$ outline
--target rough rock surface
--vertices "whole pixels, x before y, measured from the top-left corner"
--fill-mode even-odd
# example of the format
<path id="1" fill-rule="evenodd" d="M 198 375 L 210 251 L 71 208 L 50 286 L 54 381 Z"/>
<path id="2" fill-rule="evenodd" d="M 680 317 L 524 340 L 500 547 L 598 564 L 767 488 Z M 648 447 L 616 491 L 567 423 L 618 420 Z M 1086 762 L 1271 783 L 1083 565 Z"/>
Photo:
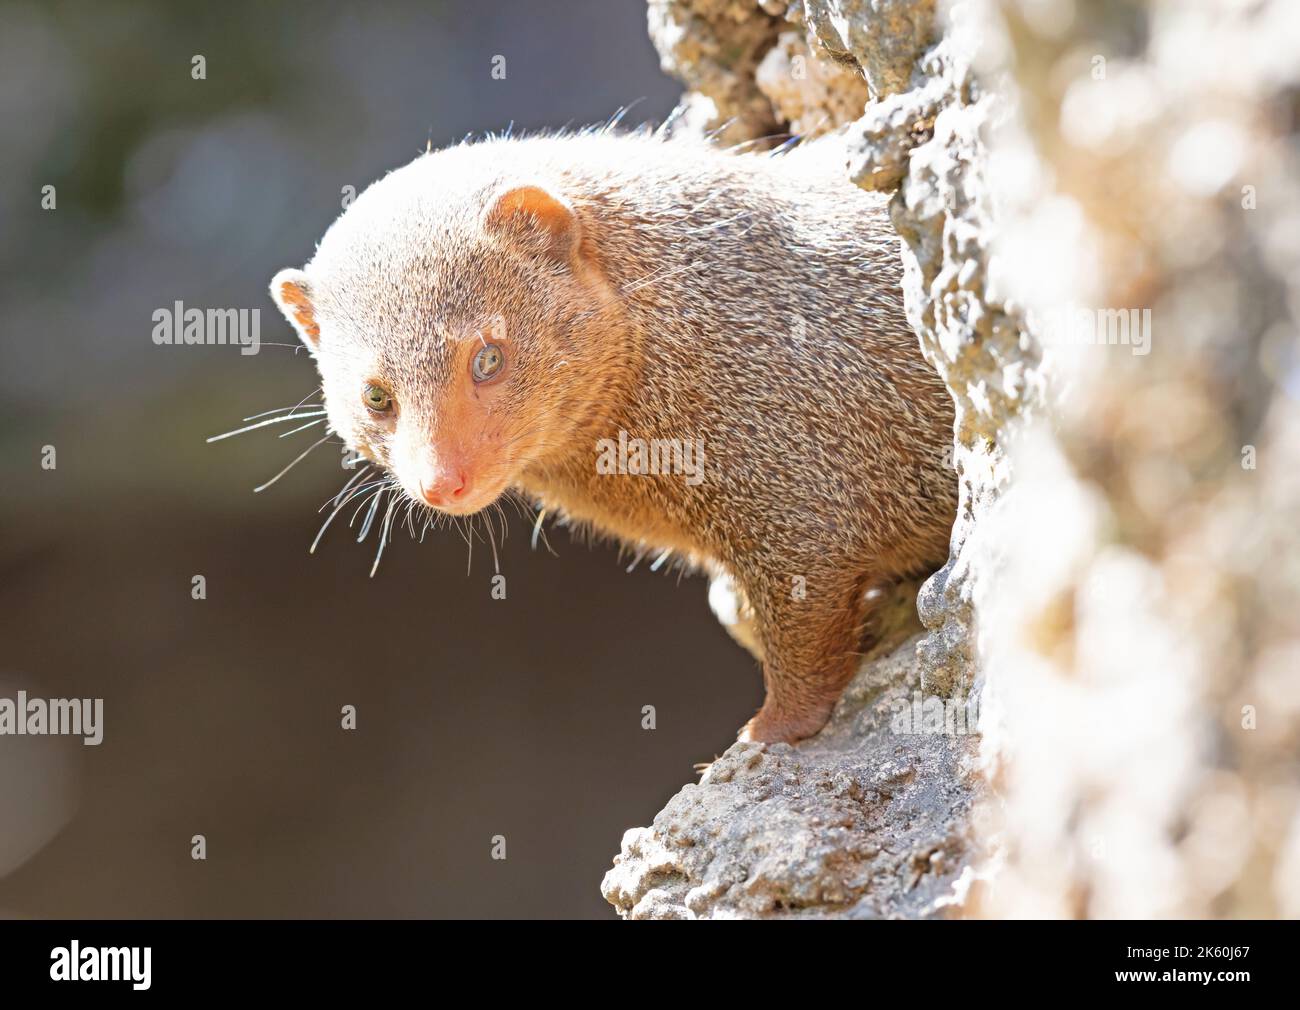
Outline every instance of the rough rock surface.
<path id="1" fill-rule="evenodd" d="M 770 101 L 761 93 L 755 79 L 756 67 L 776 42 L 783 20 L 766 12 L 752 0 L 648 0 L 648 20 L 650 36 L 660 54 L 664 70 L 680 78 L 690 89 L 685 97 L 687 126 L 697 131 L 718 129 L 723 142 L 737 142 L 776 133 L 779 128 Z"/>
<path id="2" fill-rule="evenodd" d="M 912 703 L 919 688 L 914 635 L 893 651 L 867 663 L 847 689 L 827 727 L 815 739 L 796 746 L 736 743 L 708 768 L 699 783 L 686 785 L 659 813 L 651 827 L 630 829 L 601 892 L 627 918 L 925 917 L 940 914 L 954 901 L 954 887 L 969 860 L 969 841 L 962 829 L 973 801 L 975 737 L 943 731 L 942 718 L 912 720 Z"/>
<path id="3" fill-rule="evenodd" d="M 836 61 L 858 67 L 869 85 L 871 97 L 876 100 L 907 90 L 916 58 L 933 39 L 935 27 L 935 0 L 806 0 L 803 6 L 804 18 L 825 52 Z"/>
<path id="4" fill-rule="evenodd" d="M 854 180 L 869 189 L 892 182 L 900 151 L 906 151 L 906 170 L 891 204 L 892 219 L 904 242 L 904 295 L 909 317 L 925 355 L 947 384 L 957 406 L 953 459 L 960 493 L 949 562 L 925 584 L 917 601 L 922 621 L 932 632 L 922 642 L 919 652 L 926 689 L 942 695 L 977 688 L 975 614 L 980 579 L 996 570 L 996 548 L 977 536 L 982 520 L 994 506 L 1012 473 L 1005 446 L 1025 415 L 1032 412 L 1041 392 L 1038 347 L 1017 310 L 991 285 L 997 262 L 992 246 L 996 235 L 988 176 L 989 157 L 982 134 L 996 111 L 997 97 L 982 91 L 969 66 L 975 41 L 968 25 L 955 24 L 921 62 L 917 89 L 872 107 L 852 129 L 861 151 L 850 167 Z"/>
<path id="5" fill-rule="evenodd" d="M 868 87 L 856 69 L 818 58 L 810 48 L 803 32 L 783 31 L 756 69 L 756 85 L 770 102 L 777 116 L 788 123 L 788 132 L 801 136 L 818 135 L 828 127 L 859 116 L 868 99 Z"/>

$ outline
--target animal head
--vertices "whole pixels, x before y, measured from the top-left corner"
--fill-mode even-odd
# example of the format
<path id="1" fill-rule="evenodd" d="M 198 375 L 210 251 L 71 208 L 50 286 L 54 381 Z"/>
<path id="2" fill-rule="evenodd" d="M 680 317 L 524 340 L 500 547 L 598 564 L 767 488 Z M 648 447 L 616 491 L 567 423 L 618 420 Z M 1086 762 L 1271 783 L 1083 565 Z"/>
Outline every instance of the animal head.
<path id="1" fill-rule="evenodd" d="M 579 211 L 556 183 L 502 173 L 482 144 L 426 155 L 373 185 L 349 206 L 329 230 L 306 268 L 281 270 L 271 282 L 271 295 L 312 353 L 319 369 L 330 425 L 353 450 L 387 470 L 411 498 L 448 514 L 471 514 L 493 503 L 529 466 L 544 466 L 576 448 L 576 433 L 603 401 L 617 372 L 618 301 L 603 274 Z"/>

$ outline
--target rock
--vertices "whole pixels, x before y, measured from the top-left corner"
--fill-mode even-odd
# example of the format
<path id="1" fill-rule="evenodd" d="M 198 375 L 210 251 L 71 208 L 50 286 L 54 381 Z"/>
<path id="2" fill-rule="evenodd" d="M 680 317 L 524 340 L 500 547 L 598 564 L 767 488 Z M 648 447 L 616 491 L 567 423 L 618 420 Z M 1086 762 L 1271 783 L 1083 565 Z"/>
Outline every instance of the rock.
<path id="1" fill-rule="evenodd" d="M 872 98 L 877 100 L 907 90 L 917 58 L 935 38 L 935 0 L 804 0 L 804 17 L 824 52 L 834 61 L 858 65 L 867 80 Z"/>
<path id="2" fill-rule="evenodd" d="M 736 743 L 709 767 L 698 784 L 686 784 L 656 817 L 651 827 L 630 829 L 602 886 L 602 894 L 625 918 L 858 918 L 938 916 L 954 898 L 954 884 L 971 863 L 971 844 L 963 828 L 977 792 L 979 778 L 972 773 L 976 737 L 954 733 L 928 732 L 911 717 L 920 685 L 913 637 L 865 664 L 840 701 L 830 722 L 817 736 L 794 746 Z"/>
<path id="3" fill-rule="evenodd" d="M 660 55 L 664 70 L 682 79 L 690 89 L 684 117 L 695 130 L 718 129 L 723 142 L 743 141 L 779 131 L 770 101 L 760 91 L 754 77 L 758 64 L 775 43 L 783 20 L 765 13 L 751 0 L 648 0 L 648 21 L 650 37 Z"/>
<path id="4" fill-rule="evenodd" d="M 855 181 L 869 189 L 891 181 L 899 168 L 907 168 L 891 203 L 891 217 L 903 241 L 904 295 L 909 319 L 925 355 L 948 385 L 956 407 L 953 462 L 960 493 L 949 562 L 924 586 L 918 600 L 922 622 L 930 631 L 919 652 L 926 689 L 942 695 L 976 688 L 975 611 L 981 580 L 997 571 L 997 546 L 976 535 L 1012 475 L 1005 446 L 1042 398 L 1039 349 L 1020 312 L 989 284 L 998 269 L 992 246 L 997 235 L 992 209 L 985 132 L 999 104 L 996 95 L 982 93 L 970 69 L 976 40 L 969 25 L 955 25 L 926 56 L 914 91 L 874 106 L 852 129 L 861 142 L 862 160 L 853 164 Z"/>
<path id="5" fill-rule="evenodd" d="M 755 81 L 759 89 L 770 102 L 775 115 L 787 122 L 790 133 L 805 137 L 814 136 L 860 115 L 869 98 L 868 87 L 857 68 L 829 62 L 814 55 L 801 31 L 782 31 L 755 70 Z"/>

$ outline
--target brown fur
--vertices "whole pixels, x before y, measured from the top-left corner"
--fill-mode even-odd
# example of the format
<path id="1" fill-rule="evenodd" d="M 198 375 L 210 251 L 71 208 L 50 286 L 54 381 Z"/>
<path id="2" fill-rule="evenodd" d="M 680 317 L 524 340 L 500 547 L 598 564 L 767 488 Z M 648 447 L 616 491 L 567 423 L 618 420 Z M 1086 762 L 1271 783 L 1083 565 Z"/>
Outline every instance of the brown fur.
<path id="1" fill-rule="evenodd" d="M 797 740 L 819 730 L 856 665 L 870 588 L 927 573 L 944 561 L 956 504 L 954 476 L 944 465 L 954 417 L 946 389 L 923 359 L 903 311 L 897 250 L 882 200 L 842 181 L 842 159 L 828 140 L 785 155 L 737 154 L 676 140 L 599 133 L 481 142 L 427 155 L 369 188 L 330 229 L 306 271 L 281 271 L 271 290 L 318 360 L 332 427 L 358 450 L 389 470 L 417 501 L 429 475 L 454 467 L 471 477 L 467 508 L 483 506 L 515 486 L 544 506 L 642 549 L 669 549 L 683 562 L 735 579 L 757 618 L 768 700 L 742 733 L 756 741 Z M 626 438 L 704 440 L 704 479 L 598 473 L 596 442 Z M 479 386 L 468 375 L 475 353 L 490 341 L 506 349 L 504 373 Z M 367 415 L 359 390 L 375 380 L 391 391 L 395 406 L 389 418 Z"/>

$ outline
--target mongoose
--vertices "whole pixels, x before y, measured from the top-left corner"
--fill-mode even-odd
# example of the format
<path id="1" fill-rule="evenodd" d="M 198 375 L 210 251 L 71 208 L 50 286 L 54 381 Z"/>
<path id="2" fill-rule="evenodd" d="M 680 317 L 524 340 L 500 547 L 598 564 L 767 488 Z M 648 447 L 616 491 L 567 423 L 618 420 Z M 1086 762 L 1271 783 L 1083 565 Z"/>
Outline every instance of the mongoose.
<path id="1" fill-rule="evenodd" d="M 359 453 L 388 472 L 414 502 L 456 516 L 482 510 L 513 486 L 543 508 L 639 548 L 666 552 L 737 587 L 757 629 L 752 651 L 762 660 L 767 698 L 740 738 L 793 742 L 822 728 L 864 645 L 872 588 L 933 571 L 945 560 L 956 504 L 955 478 L 943 461 L 952 437 L 953 407 L 904 317 L 897 238 L 888 225 L 885 201 L 843 181 L 843 158 L 826 138 L 782 154 L 728 152 L 704 142 L 600 131 L 556 136 L 488 139 L 427 153 L 368 187 L 329 228 L 307 267 L 278 272 L 271 294 L 316 358 L 331 428 Z"/>

